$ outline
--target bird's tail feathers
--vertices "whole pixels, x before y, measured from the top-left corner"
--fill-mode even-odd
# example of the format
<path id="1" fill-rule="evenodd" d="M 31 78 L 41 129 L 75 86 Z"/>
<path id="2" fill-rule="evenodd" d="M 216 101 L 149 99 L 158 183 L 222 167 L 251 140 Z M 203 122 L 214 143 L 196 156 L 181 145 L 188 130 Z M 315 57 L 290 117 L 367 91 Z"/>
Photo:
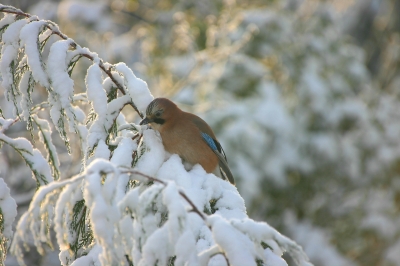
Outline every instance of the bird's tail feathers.
<path id="1" fill-rule="evenodd" d="M 225 159 L 223 155 L 219 153 L 215 153 L 219 159 L 219 166 L 221 174 L 221 178 L 225 180 L 228 180 L 231 184 L 235 185 L 235 181 L 233 176 Z"/>

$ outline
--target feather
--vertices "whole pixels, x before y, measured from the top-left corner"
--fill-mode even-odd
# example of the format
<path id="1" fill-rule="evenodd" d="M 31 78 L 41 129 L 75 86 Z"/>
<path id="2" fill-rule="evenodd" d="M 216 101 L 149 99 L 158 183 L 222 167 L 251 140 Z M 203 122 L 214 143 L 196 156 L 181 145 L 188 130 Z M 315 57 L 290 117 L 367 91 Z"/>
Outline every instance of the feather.
<path id="1" fill-rule="evenodd" d="M 212 138 L 207 134 L 203 132 L 201 132 L 203 138 L 211 149 L 214 151 L 218 149 L 214 139 Z"/>
<path id="2" fill-rule="evenodd" d="M 221 174 L 224 179 L 228 179 L 230 183 L 235 184 L 235 182 L 232 174 L 228 166 L 226 157 L 225 153 L 222 148 L 222 147 L 219 142 L 211 137 L 207 134 L 203 132 L 201 132 L 203 138 L 207 144 L 213 151 L 217 156 L 219 160 L 219 165 Z"/>

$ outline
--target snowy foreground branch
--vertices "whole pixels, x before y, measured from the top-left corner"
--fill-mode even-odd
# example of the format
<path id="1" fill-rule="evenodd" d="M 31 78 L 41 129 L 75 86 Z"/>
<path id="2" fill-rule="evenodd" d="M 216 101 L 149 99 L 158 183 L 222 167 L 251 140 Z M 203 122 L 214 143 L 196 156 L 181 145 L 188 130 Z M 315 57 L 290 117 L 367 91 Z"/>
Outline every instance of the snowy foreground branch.
<path id="1" fill-rule="evenodd" d="M 24 264 L 22 243 L 32 240 L 39 253 L 43 254 L 54 245 L 51 236 L 54 229 L 61 264 L 69 265 L 287 265 L 281 256 L 286 251 L 298 265 L 311 265 L 301 247 L 265 223 L 254 221 L 248 218 L 243 200 L 234 186 L 206 172 L 198 165 L 188 172 L 177 155 L 166 154 L 159 136 L 152 130 L 127 123 L 121 112 L 125 105 L 131 105 L 140 117 L 153 97 L 145 82 L 137 77 L 123 62 L 115 65 L 104 62 L 94 53 L 80 46 L 63 34 L 54 22 L 41 20 L 13 7 L 0 5 L 0 9 L 5 15 L 0 22 L 2 87 L 14 109 L 12 118 L 0 118 L 0 141 L 16 150 L 31 169 L 38 188 L 28 210 L 19 220 L 10 251 Z M 16 215 L 16 206 L 5 183 L 0 178 L 0 227 L 1 231 L 0 264 L 4 262 L 6 252 L 12 234 L 11 225 Z M 51 134 L 53 127 L 57 130 L 69 153 L 73 148 L 81 151 L 83 164 L 80 174 L 70 178 L 59 171 L 62 164 Z M 46 157 L 25 138 L 9 138 L 6 133 L 14 124 L 25 120 L 32 135 L 37 135 L 47 153 Z M 85 82 L 86 92 L 79 94 L 74 93 L 74 80 L 70 77 L 76 64 L 84 56 L 94 62 L 87 70 Z M 39 85 L 45 88 L 47 99 L 36 101 L 40 96 L 36 90 Z M 50 50 L 46 59 L 42 51 L 48 45 Z M 77 136 L 79 147 L 73 145 L 72 136 Z M 89 106 L 90 112 L 86 114 L 82 105 Z M 54 35 L 62 40 L 48 41 Z"/>

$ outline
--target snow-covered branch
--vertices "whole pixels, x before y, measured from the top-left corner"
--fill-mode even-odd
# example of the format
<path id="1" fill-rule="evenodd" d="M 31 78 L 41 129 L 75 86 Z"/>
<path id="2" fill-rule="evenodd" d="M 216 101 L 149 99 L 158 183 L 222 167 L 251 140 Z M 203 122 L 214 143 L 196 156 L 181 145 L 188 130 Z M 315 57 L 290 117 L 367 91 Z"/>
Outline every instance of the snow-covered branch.
<path id="1" fill-rule="evenodd" d="M 12 237 L 12 224 L 17 214 L 17 209 L 16 211 L 17 206 L 15 201 L 10 195 L 10 190 L 7 186 L 3 179 L 4 178 L 0 178 L 0 265 L 4 265 L 5 257 L 6 259 L 7 250 L 10 245 Z"/>
<path id="2" fill-rule="evenodd" d="M 104 63 L 102 59 L 98 58 L 97 54 L 91 52 L 86 48 L 81 47 L 72 40 L 71 40 L 64 34 L 60 31 L 58 27 L 54 22 L 48 21 L 42 21 L 37 25 L 43 26 L 51 32 L 51 34 L 47 36 L 47 38 L 52 34 L 58 35 L 61 39 L 65 40 L 69 40 L 69 45 L 74 49 L 78 50 L 77 55 L 85 57 L 98 64 L 101 69 L 107 74 L 118 89 L 122 94 L 126 94 L 124 87 L 120 82 L 113 72 L 113 68 L 109 63 Z M 39 21 L 38 16 L 33 16 L 18 9 L 12 6 L 0 5 L 0 12 L 26 17 L 30 21 Z M 143 117 L 142 111 L 144 110 L 139 111 L 134 102 L 130 102 L 130 104 L 139 115 L 139 116 Z M 46 86 L 48 82 L 43 82 L 42 85 Z M 3 27 L 6 25 L 2 25 Z M 9 20 L 9 18 L 6 19 Z"/>
<path id="3" fill-rule="evenodd" d="M 121 112 L 126 105 L 131 105 L 140 117 L 153 98 L 145 82 L 137 77 L 125 63 L 112 64 L 104 62 L 97 54 L 82 47 L 60 31 L 55 23 L 37 18 L 12 7 L 0 5 L 0 11 L 6 14 L 0 22 L 1 48 L 0 70 L 3 79 L 2 84 L 14 109 L 14 119 L 0 118 L 0 141 L 13 147 L 22 157 L 30 167 L 38 184 L 38 188 L 28 210 L 19 220 L 11 249 L 23 266 L 23 244 L 32 238 L 35 246 L 40 254 L 45 254 L 48 248 L 55 247 L 51 235 L 54 229 L 61 264 L 66 265 L 233 265 L 287 265 L 281 257 L 285 251 L 300 265 L 311 265 L 301 247 L 264 222 L 255 222 L 247 216 L 244 201 L 234 186 L 212 174 L 207 174 L 199 164 L 188 171 L 179 156 L 169 154 L 165 151 L 160 137 L 155 131 L 128 123 Z M 55 127 L 70 154 L 73 147 L 81 152 L 81 170 L 72 178 L 61 170 L 63 162 L 51 133 Z M 8 133 L 9 127 L 20 121 L 26 121 L 32 136 L 39 135 L 39 140 L 47 154 L 47 158 L 25 138 L 11 138 Z M 81 57 L 89 58 L 94 63 L 87 69 L 85 78 L 86 92 L 77 94 L 74 89 L 75 80 L 70 76 Z M 39 94 L 36 86 L 44 86 L 47 99 L 34 100 L 33 95 Z M 53 35 L 59 36 L 61 40 L 48 40 Z M 48 56 L 43 51 L 44 47 L 49 47 Z"/>

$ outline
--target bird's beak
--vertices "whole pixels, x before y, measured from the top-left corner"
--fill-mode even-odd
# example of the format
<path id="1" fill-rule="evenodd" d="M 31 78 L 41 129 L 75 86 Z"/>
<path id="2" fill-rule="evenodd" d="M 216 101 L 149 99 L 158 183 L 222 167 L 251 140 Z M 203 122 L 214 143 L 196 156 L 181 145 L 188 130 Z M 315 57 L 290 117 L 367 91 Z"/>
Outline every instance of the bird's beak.
<path id="1" fill-rule="evenodd" d="M 145 125 L 151 123 L 152 121 L 146 117 L 142 120 L 141 119 L 140 125 Z"/>

